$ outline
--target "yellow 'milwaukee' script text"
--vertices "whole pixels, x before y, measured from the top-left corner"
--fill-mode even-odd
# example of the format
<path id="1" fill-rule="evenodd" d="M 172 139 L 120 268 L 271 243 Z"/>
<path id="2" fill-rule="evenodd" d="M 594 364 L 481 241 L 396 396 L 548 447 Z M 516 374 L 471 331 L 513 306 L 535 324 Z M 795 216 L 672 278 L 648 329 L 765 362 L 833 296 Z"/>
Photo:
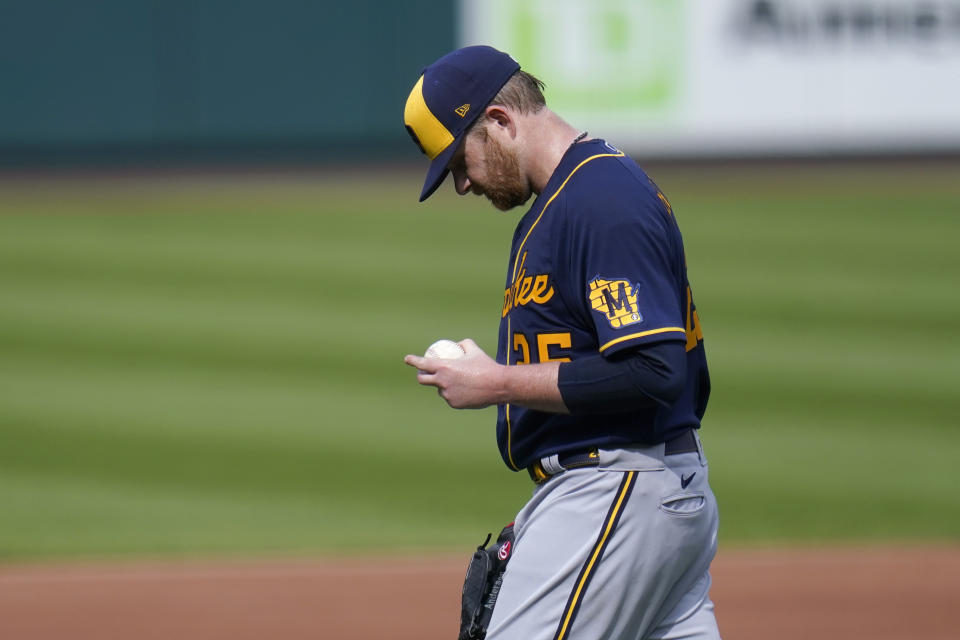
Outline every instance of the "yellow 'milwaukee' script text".
<path id="1" fill-rule="evenodd" d="M 524 266 L 526 255 L 526 251 L 521 260 L 519 272 L 515 277 L 511 286 L 505 290 L 502 317 L 506 317 L 509 312 L 515 307 L 527 305 L 528 303 L 543 304 L 549 301 L 555 293 L 549 282 L 549 274 L 543 274 L 528 276 Z"/>

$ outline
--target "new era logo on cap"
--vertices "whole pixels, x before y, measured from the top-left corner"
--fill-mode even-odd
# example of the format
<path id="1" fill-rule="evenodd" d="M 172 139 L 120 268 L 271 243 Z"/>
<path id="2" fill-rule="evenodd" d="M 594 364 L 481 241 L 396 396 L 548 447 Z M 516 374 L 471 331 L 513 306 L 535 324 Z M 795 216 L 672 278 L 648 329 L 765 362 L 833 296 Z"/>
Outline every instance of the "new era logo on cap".
<path id="1" fill-rule="evenodd" d="M 448 173 L 447 166 L 468 128 L 509 79 L 521 67 L 509 55 L 487 46 L 472 46 L 456 50 L 442 57 L 425 69 L 408 96 L 404 111 L 405 127 L 422 152 L 430 158 L 431 162 L 420 198 L 422 202 L 437 189 Z"/>

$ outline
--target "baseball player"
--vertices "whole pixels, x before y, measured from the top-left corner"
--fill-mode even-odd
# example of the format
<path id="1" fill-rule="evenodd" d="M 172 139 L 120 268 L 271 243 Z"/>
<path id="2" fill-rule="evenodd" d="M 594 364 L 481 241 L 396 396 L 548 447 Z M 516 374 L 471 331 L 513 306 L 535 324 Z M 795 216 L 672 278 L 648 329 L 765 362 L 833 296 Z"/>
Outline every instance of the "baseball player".
<path id="1" fill-rule="evenodd" d="M 546 107 L 540 81 L 522 70 L 511 57 L 490 47 L 474 46 L 456 50 L 426 67 L 407 98 L 403 119 L 409 133 L 431 162 L 419 200 L 429 197 L 450 172 L 457 193 L 484 195 L 501 211 L 519 206 L 536 196 L 514 232 L 507 268 L 496 361 L 469 339 L 461 341 L 465 356 L 449 360 L 406 355 L 405 362 L 418 370 L 418 383 L 435 387 L 454 409 L 498 405 L 497 440 L 504 462 L 511 470 L 528 472 L 534 484 L 533 496 L 515 518 L 513 543 L 486 633 L 491 640 L 569 639 L 719 638 L 710 597 L 709 565 L 716 551 L 718 514 L 698 433 L 710 387 L 700 325 L 687 276 L 683 244 L 671 205 L 653 181 L 619 149 L 576 129 Z"/>

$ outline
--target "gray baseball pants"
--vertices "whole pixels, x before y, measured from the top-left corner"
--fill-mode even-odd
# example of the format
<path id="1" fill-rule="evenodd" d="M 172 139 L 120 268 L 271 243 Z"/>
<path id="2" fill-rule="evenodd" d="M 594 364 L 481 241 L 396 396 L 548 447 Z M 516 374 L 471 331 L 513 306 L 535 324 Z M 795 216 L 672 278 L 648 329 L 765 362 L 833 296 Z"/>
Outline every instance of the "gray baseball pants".
<path id="1" fill-rule="evenodd" d="M 664 456 L 662 444 L 651 447 L 599 451 L 599 466 L 561 472 L 538 486 L 515 520 L 515 544 L 489 628 L 487 640 L 565 640 L 569 639 L 612 640 L 716 640 L 720 638 L 709 594 L 710 583 L 709 566 L 716 552 L 718 523 L 717 503 L 709 485 L 707 461 L 702 451 Z M 558 469 L 555 457 L 542 461 L 548 472 Z"/>

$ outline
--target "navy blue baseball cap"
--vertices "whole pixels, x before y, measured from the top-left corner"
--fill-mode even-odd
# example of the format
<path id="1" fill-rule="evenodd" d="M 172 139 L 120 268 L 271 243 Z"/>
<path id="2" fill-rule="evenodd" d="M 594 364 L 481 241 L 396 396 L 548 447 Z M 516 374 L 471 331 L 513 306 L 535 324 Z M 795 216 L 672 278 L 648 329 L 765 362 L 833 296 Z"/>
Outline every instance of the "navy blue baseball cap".
<path id="1" fill-rule="evenodd" d="M 431 162 L 419 201 L 424 201 L 439 187 L 449 172 L 447 166 L 457 149 L 467 130 L 520 66 L 508 55 L 488 46 L 469 46 L 451 52 L 424 69 L 421 76 L 409 94 L 404 111 L 405 127 L 422 152 L 430 158 Z"/>

